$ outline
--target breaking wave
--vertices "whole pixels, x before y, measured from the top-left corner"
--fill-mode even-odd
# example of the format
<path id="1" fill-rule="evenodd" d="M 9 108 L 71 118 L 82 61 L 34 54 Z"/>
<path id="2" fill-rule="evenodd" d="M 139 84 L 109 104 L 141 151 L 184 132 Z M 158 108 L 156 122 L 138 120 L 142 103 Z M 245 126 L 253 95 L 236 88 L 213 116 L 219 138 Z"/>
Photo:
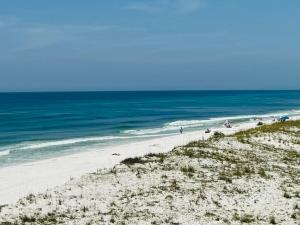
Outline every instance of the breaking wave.
<path id="1" fill-rule="evenodd" d="M 125 134 L 137 135 L 156 134 L 163 133 L 180 129 L 180 127 L 185 128 L 193 128 L 211 126 L 215 126 L 222 125 L 225 120 L 229 120 L 233 122 L 245 122 L 253 120 L 257 118 L 266 119 L 268 119 L 281 116 L 282 115 L 287 114 L 291 116 L 300 116 L 300 110 L 292 110 L 288 111 L 283 111 L 274 113 L 270 113 L 262 115 L 240 115 L 236 116 L 218 117 L 213 117 L 208 119 L 198 120 L 180 120 L 167 123 L 165 123 L 162 127 L 158 128 L 151 128 L 135 130 L 127 130 L 122 133 L 126 133 Z"/>
<path id="2" fill-rule="evenodd" d="M 95 143 L 99 143 L 111 140 L 117 140 L 145 138 L 158 137 L 165 136 L 163 135 L 138 135 L 136 136 L 102 136 L 96 137 L 78 138 L 61 140 L 51 141 L 45 141 L 21 143 L 16 145 L 11 145 L 0 149 L 0 157 L 3 156 L 7 155 L 16 151 L 29 150 L 36 150 L 58 146 L 56 147 L 71 146 L 77 144 L 87 143 L 88 144 Z"/>
<path id="3" fill-rule="evenodd" d="M 5 156 L 10 154 L 10 151 L 8 150 L 4 150 L 6 151 L 0 151 L 0 157 Z"/>
<path id="4" fill-rule="evenodd" d="M 6 156 L 16 151 L 31 150 L 37 150 L 54 147 L 69 147 L 74 145 L 87 144 L 92 144 L 105 143 L 106 141 L 119 140 L 123 140 L 152 138 L 172 135 L 177 133 L 181 126 L 185 129 L 190 128 L 203 128 L 215 126 L 221 126 L 225 120 L 229 120 L 234 123 L 241 123 L 253 120 L 256 118 L 267 119 L 277 117 L 282 115 L 287 114 L 291 116 L 300 116 L 300 110 L 291 110 L 261 115 L 245 115 L 222 117 L 212 118 L 200 120 L 179 120 L 171 122 L 165 123 L 162 127 L 141 129 L 133 130 L 126 130 L 121 132 L 122 134 L 118 136 L 100 136 L 90 137 L 76 138 L 61 140 L 51 140 L 31 142 L 26 142 L 18 144 L 10 145 L 0 149 L 0 157 Z"/>

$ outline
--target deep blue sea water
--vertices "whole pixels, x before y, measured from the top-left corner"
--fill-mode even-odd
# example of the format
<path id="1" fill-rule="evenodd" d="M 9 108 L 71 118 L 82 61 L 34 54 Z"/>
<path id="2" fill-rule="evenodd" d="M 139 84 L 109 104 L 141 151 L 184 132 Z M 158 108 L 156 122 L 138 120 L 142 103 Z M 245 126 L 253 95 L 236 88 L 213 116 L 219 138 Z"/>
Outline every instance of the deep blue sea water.
<path id="1" fill-rule="evenodd" d="M 247 121 L 255 115 L 300 114 L 300 91 L 166 91 L 148 92 L 76 92 L 54 93 L 0 93 L 0 166 L 4 166 L 49 158 L 81 151 L 87 151 L 93 149 L 99 149 L 111 145 L 175 134 L 182 125 L 185 132 L 213 126 L 220 126 L 228 116 L 233 123 Z"/>

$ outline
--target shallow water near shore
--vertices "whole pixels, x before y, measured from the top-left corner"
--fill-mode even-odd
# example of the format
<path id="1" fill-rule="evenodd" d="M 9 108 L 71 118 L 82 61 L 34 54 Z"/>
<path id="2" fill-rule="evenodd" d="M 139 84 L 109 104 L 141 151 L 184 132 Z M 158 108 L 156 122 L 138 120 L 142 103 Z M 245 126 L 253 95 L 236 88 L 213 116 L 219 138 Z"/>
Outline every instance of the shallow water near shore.
<path id="1" fill-rule="evenodd" d="M 0 167 L 70 154 L 85 151 L 99 149 L 110 146 L 176 134 L 182 126 L 186 132 L 213 127 L 221 127 L 225 119 L 229 119 L 234 124 L 245 122 L 257 117 L 268 118 L 284 114 L 295 115 L 300 115 L 300 91 L 166 91 L 162 92 L 77 92 L 55 93 L 0 93 Z"/>

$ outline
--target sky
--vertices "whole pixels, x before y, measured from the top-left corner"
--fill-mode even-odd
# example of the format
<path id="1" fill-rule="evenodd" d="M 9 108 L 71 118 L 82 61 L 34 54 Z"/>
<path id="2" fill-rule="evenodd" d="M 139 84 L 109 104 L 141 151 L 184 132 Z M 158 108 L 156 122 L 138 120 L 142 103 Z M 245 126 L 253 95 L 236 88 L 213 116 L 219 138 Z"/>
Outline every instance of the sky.
<path id="1" fill-rule="evenodd" d="M 253 0 L 249 1 L 233 0 L 71 0 L 53 0 L 49 1 L 33 0 L 0 0 L 0 91 L 95 91 L 118 90 L 217 90 L 236 89 L 240 90 L 251 89 L 300 89 L 300 0 Z"/>

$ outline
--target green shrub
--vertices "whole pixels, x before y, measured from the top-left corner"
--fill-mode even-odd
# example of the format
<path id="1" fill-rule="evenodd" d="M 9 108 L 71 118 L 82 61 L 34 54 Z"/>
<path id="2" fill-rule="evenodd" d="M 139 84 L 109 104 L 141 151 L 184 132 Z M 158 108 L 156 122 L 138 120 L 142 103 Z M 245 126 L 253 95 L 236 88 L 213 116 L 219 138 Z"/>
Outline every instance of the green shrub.
<path id="1" fill-rule="evenodd" d="M 187 166 L 181 168 L 181 170 L 182 172 L 187 173 L 194 173 L 195 171 L 194 167 L 190 166 L 185 167 Z"/>
<path id="2" fill-rule="evenodd" d="M 277 223 L 274 216 L 271 216 L 270 219 L 270 224 L 277 224 Z"/>
<path id="3" fill-rule="evenodd" d="M 219 139 L 225 137 L 225 134 L 221 132 L 216 131 L 215 133 L 214 131 L 213 138 L 215 139 Z"/>
<path id="4" fill-rule="evenodd" d="M 134 157 L 136 158 L 128 158 L 120 162 L 123 164 L 127 165 L 131 165 L 139 163 L 142 164 L 146 162 L 144 161 L 139 157 Z"/>
<path id="5" fill-rule="evenodd" d="M 37 222 L 35 221 L 37 220 L 33 217 L 30 217 L 26 215 L 22 215 L 21 217 L 20 215 L 20 220 L 24 223 L 28 222 L 29 223 Z"/>

